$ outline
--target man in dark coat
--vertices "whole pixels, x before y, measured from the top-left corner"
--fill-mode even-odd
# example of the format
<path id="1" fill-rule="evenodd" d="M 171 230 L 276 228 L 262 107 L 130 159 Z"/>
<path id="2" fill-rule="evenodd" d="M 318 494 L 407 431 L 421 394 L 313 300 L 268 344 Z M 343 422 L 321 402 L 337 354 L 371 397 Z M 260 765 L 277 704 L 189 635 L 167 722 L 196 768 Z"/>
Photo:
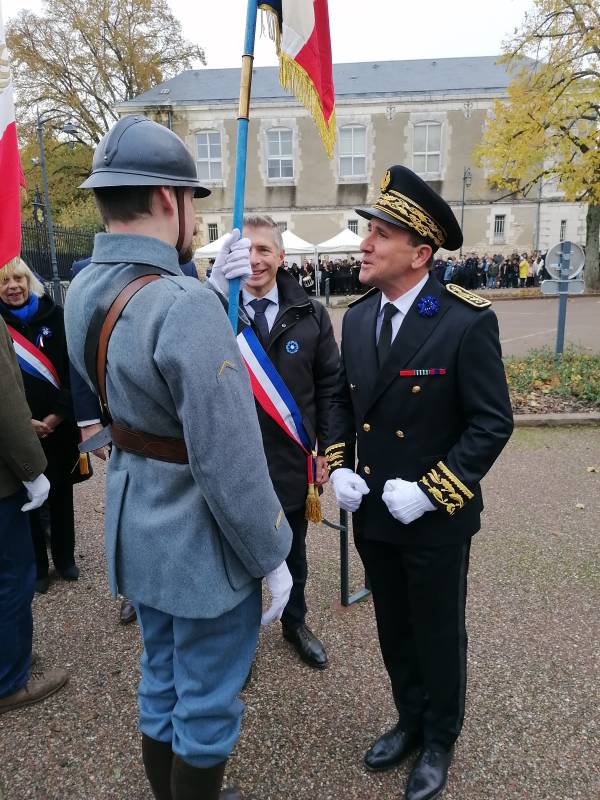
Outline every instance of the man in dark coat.
<path id="1" fill-rule="evenodd" d="M 488 301 L 450 283 L 444 289 L 429 271 L 436 248 L 459 249 L 463 236 L 449 206 L 411 170 L 395 165 L 383 177 L 380 196 L 374 207 L 356 210 L 369 220 L 369 232 L 362 245 L 361 281 L 375 287 L 348 309 L 343 322 L 341 367 L 330 419 L 331 444 L 327 451 L 332 483 L 339 506 L 354 513 L 354 538 L 371 584 L 382 652 L 398 713 L 397 724 L 375 742 L 365 755 L 365 765 L 372 770 L 386 769 L 400 762 L 416 744 L 422 748 L 408 780 L 406 800 L 427 800 L 437 797 L 445 784 L 454 744 L 463 724 L 466 677 L 465 607 L 470 541 L 479 528 L 483 505 L 479 482 L 500 453 L 512 430 L 512 415 L 501 356 L 497 321 Z M 355 447 L 359 458 L 355 472 Z"/>
<path id="2" fill-rule="evenodd" d="M 292 276 L 283 269 L 284 249 L 281 234 L 275 222 L 266 215 L 245 218 L 243 234 L 251 240 L 251 264 L 252 274 L 243 287 L 240 303 L 240 330 L 248 325 L 252 326 L 271 361 L 291 393 L 301 413 L 305 428 L 318 453 L 316 482 L 319 486 L 328 481 L 324 445 L 328 437 L 327 428 L 330 401 L 337 375 L 339 355 L 328 313 L 322 304 L 310 298 Z M 323 645 L 306 625 L 305 587 L 307 578 L 305 501 L 307 496 L 307 459 L 305 454 L 257 403 L 257 409 L 270 476 L 293 533 L 292 547 L 287 562 L 293 581 L 292 593 L 281 619 L 284 637 L 293 644 L 302 659 L 312 667 L 323 668 L 327 663 L 327 656 Z M 223 295 L 228 296 L 228 282 L 217 262 L 209 282 Z"/>

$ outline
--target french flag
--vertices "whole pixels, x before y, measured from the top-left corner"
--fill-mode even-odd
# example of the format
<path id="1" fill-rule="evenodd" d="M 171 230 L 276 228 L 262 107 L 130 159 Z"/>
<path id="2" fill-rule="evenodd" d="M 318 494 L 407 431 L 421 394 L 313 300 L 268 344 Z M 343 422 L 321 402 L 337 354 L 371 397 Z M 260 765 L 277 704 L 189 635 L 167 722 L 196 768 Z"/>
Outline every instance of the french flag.
<path id="1" fill-rule="evenodd" d="M 314 119 L 328 156 L 333 157 L 336 132 L 335 117 L 335 97 L 332 70 L 332 58 L 327 0 L 275 0 L 268 2 L 258 1 L 259 8 L 275 15 L 275 25 L 270 29 L 276 42 L 280 65 L 280 81 L 283 87 L 292 92 L 311 113 Z"/>
<path id="2" fill-rule="evenodd" d="M 0 7 L 0 269 L 13 258 L 19 256 L 21 244 L 20 195 L 21 188 L 25 183 L 20 161 L 17 138 L 11 76 L 7 49 L 5 41 L 1 5 Z"/>

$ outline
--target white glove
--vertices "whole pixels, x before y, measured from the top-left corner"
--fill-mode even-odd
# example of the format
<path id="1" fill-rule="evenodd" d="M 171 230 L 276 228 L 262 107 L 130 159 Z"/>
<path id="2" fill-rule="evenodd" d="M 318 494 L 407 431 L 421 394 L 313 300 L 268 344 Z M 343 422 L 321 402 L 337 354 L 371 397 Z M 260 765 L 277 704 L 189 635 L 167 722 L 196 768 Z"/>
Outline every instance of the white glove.
<path id="1" fill-rule="evenodd" d="M 46 477 L 42 472 L 35 480 L 28 482 L 23 482 L 28 494 L 29 502 L 23 505 L 21 509 L 24 512 L 30 511 L 39 507 L 45 502 L 48 496 L 50 488 L 50 483 Z"/>
<path id="2" fill-rule="evenodd" d="M 340 508 L 349 512 L 355 512 L 360 505 L 363 496 L 369 493 L 369 489 L 364 479 L 348 468 L 338 468 L 330 475 L 330 481 L 333 486 L 336 497 L 337 503 Z"/>
<path id="3" fill-rule="evenodd" d="M 250 262 L 250 252 L 251 242 L 249 238 L 241 238 L 239 229 L 234 229 L 226 238 L 214 262 L 208 282 L 221 294 L 228 298 L 229 290 L 229 281 L 236 278 L 241 278 L 242 285 L 252 273 Z"/>
<path id="4" fill-rule="evenodd" d="M 435 510 L 436 506 L 431 502 L 415 481 L 411 482 L 398 478 L 386 481 L 383 491 L 382 499 L 393 517 L 404 524 L 408 524 L 421 517 L 425 512 Z"/>
<path id="5" fill-rule="evenodd" d="M 267 587 L 271 596 L 271 603 L 268 609 L 262 614 L 261 625 L 265 625 L 277 619 L 280 619 L 285 608 L 288 602 L 293 583 L 291 575 L 285 561 L 283 561 L 277 568 L 265 576 Z"/>

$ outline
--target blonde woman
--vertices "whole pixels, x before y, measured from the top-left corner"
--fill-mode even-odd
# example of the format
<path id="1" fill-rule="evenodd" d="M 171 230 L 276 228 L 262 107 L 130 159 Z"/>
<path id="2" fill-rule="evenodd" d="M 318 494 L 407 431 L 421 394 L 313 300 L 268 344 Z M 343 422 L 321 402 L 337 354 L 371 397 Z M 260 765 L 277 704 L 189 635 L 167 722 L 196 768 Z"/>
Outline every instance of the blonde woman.
<path id="1" fill-rule="evenodd" d="M 0 270 L 0 314 L 4 319 L 13 342 L 22 374 L 27 400 L 32 416 L 32 425 L 43 447 L 48 463 L 45 473 L 51 485 L 48 501 L 50 513 L 50 540 L 52 559 L 57 572 L 66 580 L 77 580 L 79 573 L 74 556 L 73 483 L 81 479 L 79 469 L 78 434 L 72 411 L 69 387 L 69 368 L 62 308 L 57 306 L 36 277 L 23 260 L 15 258 Z M 44 593 L 49 587 L 49 565 L 45 539 L 39 510 L 29 512 L 37 567 L 36 591 Z"/>

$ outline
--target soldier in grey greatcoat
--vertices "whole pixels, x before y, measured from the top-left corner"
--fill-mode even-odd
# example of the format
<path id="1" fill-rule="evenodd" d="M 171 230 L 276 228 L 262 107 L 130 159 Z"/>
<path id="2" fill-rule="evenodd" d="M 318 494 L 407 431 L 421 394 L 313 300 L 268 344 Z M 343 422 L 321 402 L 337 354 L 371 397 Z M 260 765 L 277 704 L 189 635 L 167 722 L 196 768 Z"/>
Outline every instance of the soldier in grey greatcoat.
<path id="1" fill-rule="evenodd" d="M 95 313 L 131 265 L 145 265 L 162 276 L 142 288 L 130 301 L 115 326 L 107 349 L 106 396 L 113 423 L 113 452 L 108 466 L 105 532 L 110 586 L 135 602 L 144 644 L 139 695 L 143 761 L 155 797 L 159 800 L 218 799 L 226 762 L 239 734 L 243 705 L 238 696 L 254 656 L 261 617 L 261 578 L 265 575 L 273 601 L 262 622 L 280 617 L 292 584 L 285 562 L 292 535 L 270 481 L 248 376 L 223 308 L 215 294 L 181 273 L 179 263 L 188 259 L 194 226 L 193 198 L 210 193 L 199 185 L 194 161 L 179 138 L 166 128 L 140 116 L 127 116 L 118 121 L 95 149 L 92 174 L 82 187 L 93 188 L 108 233 L 97 234 L 91 264 L 72 282 L 64 310 L 70 354 L 76 370 L 92 385 L 94 380 L 86 367 L 85 338 Z M 119 427 L 133 432 L 141 442 L 151 438 L 178 443 L 187 456 L 177 463 L 149 457 L 117 441 L 114 431 Z"/>

